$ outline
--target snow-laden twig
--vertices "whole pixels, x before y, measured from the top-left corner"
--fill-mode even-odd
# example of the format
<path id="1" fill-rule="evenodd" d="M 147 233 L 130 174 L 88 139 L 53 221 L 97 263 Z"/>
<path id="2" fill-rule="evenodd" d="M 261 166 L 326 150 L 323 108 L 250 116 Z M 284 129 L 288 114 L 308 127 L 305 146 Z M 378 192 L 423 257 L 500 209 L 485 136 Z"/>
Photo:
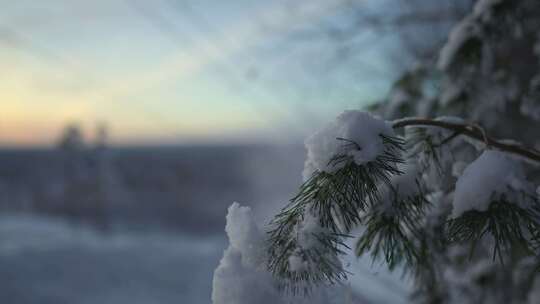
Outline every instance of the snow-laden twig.
<path id="1" fill-rule="evenodd" d="M 515 154 L 530 160 L 540 163 L 540 151 L 532 148 L 527 148 L 520 144 L 505 142 L 489 137 L 484 130 L 476 125 L 451 121 L 445 120 L 438 120 L 426 118 L 405 118 L 403 119 L 395 120 L 392 125 L 393 129 L 403 128 L 409 126 L 430 126 L 442 128 L 453 131 L 457 133 L 474 139 L 486 143 L 486 145 L 509 153 Z"/>

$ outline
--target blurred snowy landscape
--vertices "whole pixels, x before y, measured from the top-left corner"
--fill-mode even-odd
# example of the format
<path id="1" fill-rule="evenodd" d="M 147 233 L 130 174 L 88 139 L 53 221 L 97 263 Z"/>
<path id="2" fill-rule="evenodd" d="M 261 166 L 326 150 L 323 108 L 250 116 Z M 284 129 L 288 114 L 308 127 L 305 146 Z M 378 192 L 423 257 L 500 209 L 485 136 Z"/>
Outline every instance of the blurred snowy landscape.
<path id="1" fill-rule="evenodd" d="M 103 235 L 88 227 L 73 225 L 57 220 L 25 216 L 3 216 L 0 220 L 0 232 L 2 243 L 0 247 L 0 271 L 2 275 L 2 302 L 15 304 L 32 303 L 54 304 L 63 303 L 134 303 L 210 303 L 210 295 L 212 280 L 212 273 L 220 257 L 224 241 L 223 237 L 213 236 L 200 238 L 180 233 L 142 233 L 120 232 L 110 235 Z"/>
<path id="2" fill-rule="evenodd" d="M 224 228 L 227 208 L 234 200 L 252 207 L 258 223 L 263 226 L 294 192 L 300 183 L 305 150 L 300 146 L 201 147 L 109 149 L 96 158 L 93 152 L 87 151 L 75 157 L 56 150 L 7 150 L 0 152 L 0 240 L 0 263 L 2 302 L 15 304 L 38 303 L 185 303 L 196 304 L 211 303 L 212 277 L 227 244 Z M 349 269 L 354 272 L 350 283 L 357 298 L 364 303 L 405 303 L 407 290 L 398 273 L 390 275 L 383 269 L 372 268 L 369 260 L 350 257 Z M 86 175 L 72 178 L 82 170 Z"/>
<path id="3" fill-rule="evenodd" d="M 444 303 L 475 304 L 540 303 L 540 138 L 534 131 L 540 128 L 540 0 L 479 0 L 431 1 L 426 0 L 336 1 L 94 0 L 0 1 L 0 109 L 0 304 L 323 304 Z"/>

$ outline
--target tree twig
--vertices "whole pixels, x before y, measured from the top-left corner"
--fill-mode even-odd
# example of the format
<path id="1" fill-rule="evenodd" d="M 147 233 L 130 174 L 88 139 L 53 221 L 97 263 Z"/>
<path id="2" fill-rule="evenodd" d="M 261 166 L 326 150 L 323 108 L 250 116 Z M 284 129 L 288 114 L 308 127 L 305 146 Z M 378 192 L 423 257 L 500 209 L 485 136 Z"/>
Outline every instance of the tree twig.
<path id="1" fill-rule="evenodd" d="M 483 129 L 478 127 L 479 126 L 463 123 L 458 123 L 441 120 L 437 120 L 426 118 L 406 118 L 394 121 L 392 126 L 394 129 L 407 127 L 408 126 L 433 126 L 453 131 L 457 133 L 474 139 L 483 142 L 488 146 L 496 148 L 500 150 L 518 155 L 534 161 L 540 163 L 540 151 L 532 148 L 527 148 L 519 144 L 507 143 L 499 141 L 488 136 Z"/>

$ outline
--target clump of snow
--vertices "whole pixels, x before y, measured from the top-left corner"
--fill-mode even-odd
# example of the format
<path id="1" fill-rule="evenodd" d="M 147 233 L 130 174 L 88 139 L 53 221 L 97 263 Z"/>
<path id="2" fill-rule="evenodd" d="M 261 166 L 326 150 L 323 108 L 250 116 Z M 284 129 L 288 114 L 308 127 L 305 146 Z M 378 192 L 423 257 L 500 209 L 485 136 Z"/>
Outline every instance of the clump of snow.
<path id="1" fill-rule="evenodd" d="M 303 249 L 308 250 L 313 248 L 319 245 L 319 243 L 315 235 L 320 235 L 318 234 L 325 233 L 323 227 L 321 227 L 319 219 L 311 214 L 310 212 L 307 212 L 304 217 L 303 221 L 296 227 L 297 231 L 297 235 L 298 245 Z"/>
<path id="2" fill-rule="evenodd" d="M 302 272 L 308 270 L 309 266 L 307 262 L 301 257 L 299 253 L 290 256 L 288 260 L 289 266 L 289 270 L 292 272 Z"/>
<path id="3" fill-rule="evenodd" d="M 343 266 L 336 253 L 328 249 L 326 244 L 321 241 L 320 236 L 331 233 L 331 231 L 321 226 L 319 218 L 307 211 L 303 219 L 295 228 L 295 232 L 298 249 L 289 259 L 289 266 L 291 271 L 317 271 L 316 269 L 319 265 L 313 265 L 313 260 L 307 261 L 301 256 L 307 252 L 315 252 L 319 254 L 336 267 L 336 271 L 342 270 Z"/>
<path id="4" fill-rule="evenodd" d="M 256 264 L 261 262 L 260 257 L 265 254 L 261 251 L 264 246 L 263 239 L 263 233 L 261 232 L 253 219 L 251 208 L 241 206 L 236 202 L 229 207 L 227 216 L 226 217 L 226 224 L 225 231 L 229 237 L 230 247 L 234 248 L 241 252 L 245 261 L 251 264 Z"/>
<path id="5" fill-rule="evenodd" d="M 503 152 L 491 150 L 486 150 L 474 161 L 466 167 L 456 184 L 454 195 L 452 217 L 456 218 L 460 216 L 465 212 L 470 210 L 485 211 L 488 209 L 492 200 L 504 195 L 512 202 L 521 204 L 525 203 L 521 197 L 521 192 L 531 193 L 531 185 L 526 181 L 524 171 L 520 163 L 516 160 L 511 158 Z"/>
<path id="6" fill-rule="evenodd" d="M 274 287 L 272 278 L 270 274 L 264 270 L 263 257 L 263 252 L 256 250 L 262 247 L 262 242 L 264 235 L 258 228 L 252 217 L 251 210 L 249 207 L 242 207 L 237 203 L 233 203 L 228 210 L 226 230 L 229 240 L 229 246 L 225 251 L 219 265 L 215 271 L 213 282 L 212 300 L 214 304 L 225 304 L 234 303 L 238 304 L 265 303 L 283 303 L 278 292 Z"/>
<path id="7" fill-rule="evenodd" d="M 238 203 L 233 203 L 228 210 L 226 230 L 229 240 L 229 246 L 226 250 L 214 274 L 213 283 L 212 304 L 286 304 L 290 303 L 307 304 L 331 304 L 344 303 L 344 298 L 346 294 L 346 288 L 342 286 L 335 286 L 331 287 L 323 286 L 306 297 L 295 297 L 280 292 L 274 279 L 266 267 L 266 255 L 264 242 L 266 237 L 265 233 L 257 226 L 250 207 L 241 207 Z M 292 267 L 303 268 L 304 263 L 299 256 L 293 256 L 289 261 Z M 305 225 L 307 229 L 319 229 L 311 220 Z M 308 246 L 313 245 L 310 240 L 306 239 L 303 245 Z"/>
<path id="8" fill-rule="evenodd" d="M 480 30 L 472 17 L 466 18 L 454 27 L 451 32 L 448 40 L 441 50 L 439 56 L 437 67 L 442 70 L 447 70 L 452 63 L 463 45 L 469 40 L 479 36 Z"/>
<path id="9" fill-rule="evenodd" d="M 304 175 L 304 179 L 309 178 L 315 171 L 334 172 L 341 168 L 346 164 L 329 165 L 331 158 L 339 154 L 343 154 L 350 155 L 356 164 L 361 165 L 373 160 L 383 152 L 384 148 L 383 142 L 379 135 L 393 136 L 394 134 L 392 127 L 388 122 L 373 116 L 367 112 L 350 110 L 342 113 L 332 122 L 308 138 L 305 143 L 307 151 L 307 158 L 305 164 Z"/>

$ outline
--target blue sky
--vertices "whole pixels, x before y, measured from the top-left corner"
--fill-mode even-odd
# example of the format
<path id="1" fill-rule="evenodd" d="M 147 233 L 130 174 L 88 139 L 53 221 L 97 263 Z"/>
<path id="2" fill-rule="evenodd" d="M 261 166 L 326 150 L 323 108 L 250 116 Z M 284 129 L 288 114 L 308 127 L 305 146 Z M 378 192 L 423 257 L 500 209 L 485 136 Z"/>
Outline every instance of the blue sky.
<path id="1" fill-rule="evenodd" d="M 17 1 L 0 0 L 0 64 L 4 73 L 0 77 L 0 143 L 6 145 L 46 145 L 52 143 L 66 124 L 77 121 L 89 134 L 96 123 L 104 121 L 110 126 L 113 142 L 119 144 L 147 144 L 239 141 L 296 140 L 346 108 L 359 108 L 384 94 L 393 73 L 378 49 L 385 43 L 369 32 L 359 35 L 358 42 L 374 40 L 380 47 L 368 48 L 356 59 L 345 64 L 336 64 L 335 44 L 321 36 L 311 37 L 325 23 L 339 24 L 348 22 L 339 1 L 308 0 L 284 1 L 105 0 L 85 1 L 81 0 Z"/>

